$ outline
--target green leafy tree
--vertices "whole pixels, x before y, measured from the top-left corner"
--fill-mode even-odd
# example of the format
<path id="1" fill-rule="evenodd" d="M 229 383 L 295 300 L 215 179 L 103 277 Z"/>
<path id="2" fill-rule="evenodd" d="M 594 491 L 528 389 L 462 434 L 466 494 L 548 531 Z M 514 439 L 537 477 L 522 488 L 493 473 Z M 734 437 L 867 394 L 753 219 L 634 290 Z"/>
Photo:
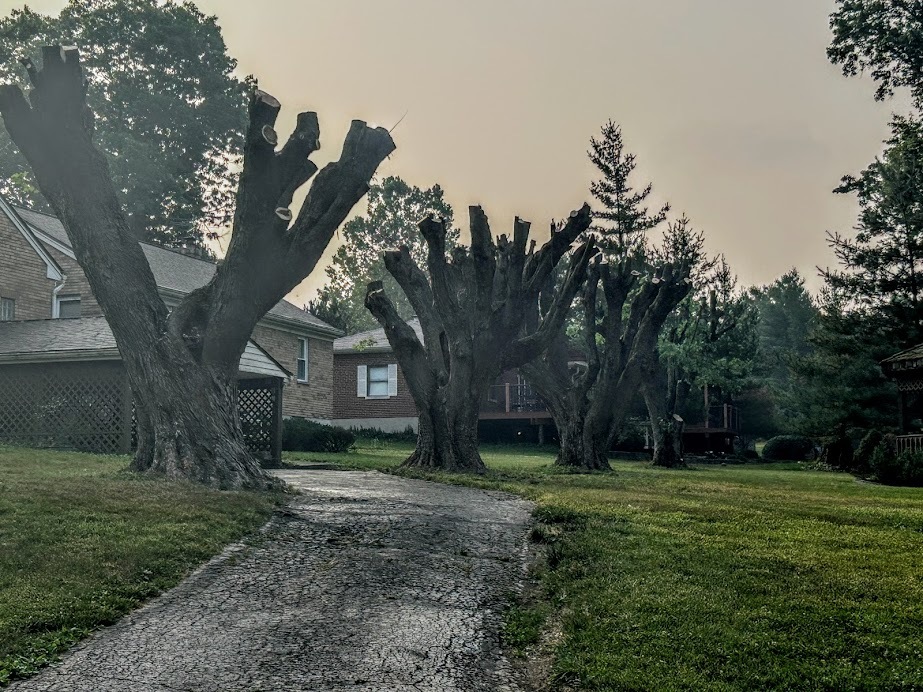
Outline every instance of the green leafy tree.
<path id="1" fill-rule="evenodd" d="M 37 54 L 42 45 L 79 45 L 87 83 L 87 103 L 94 112 L 95 137 L 108 159 L 111 174 L 133 232 L 140 238 L 174 244 L 196 244 L 233 220 L 237 170 L 242 149 L 248 85 L 232 75 L 237 62 L 229 56 L 215 17 L 204 16 L 191 2 L 143 0 L 71 0 L 58 16 L 48 16 L 23 8 L 0 20 L 0 80 L 26 86 L 26 73 L 16 64 Z M 5 132 L 0 132 L 0 193 L 17 204 L 47 210 L 28 164 Z"/>
<path id="2" fill-rule="evenodd" d="M 453 227 L 453 212 L 439 184 L 424 189 L 410 185 L 398 177 L 393 176 L 374 182 L 368 193 L 367 213 L 346 223 L 340 232 L 343 241 L 326 270 L 327 281 L 309 307 L 315 314 L 349 334 L 379 327 L 378 323 L 365 306 L 366 287 L 372 281 L 383 281 L 386 290 L 400 316 L 406 319 L 414 313 L 405 295 L 385 267 L 383 257 L 385 251 L 406 246 L 416 266 L 427 267 L 427 247 L 417 227 L 420 221 L 431 215 L 444 220 L 447 226 L 446 242 L 449 250 L 456 246 L 460 233 Z"/>
<path id="3" fill-rule="evenodd" d="M 891 96 L 896 88 L 908 87 L 918 104 L 923 102 L 923 4 L 918 0 L 836 0 L 837 8 L 830 18 L 833 39 L 828 49 L 828 57 L 835 64 L 840 66 L 847 77 L 867 72 L 877 83 L 876 100 L 883 100 Z"/>
<path id="4" fill-rule="evenodd" d="M 896 386 L 885 377 L 879 364 L 881 360 L 895 352 L 895 347 L 882 337 L 882 320 L 880 316 L 848 305 L 827 288 L 821 296 L 816 325 L 809 337 L 811 350 L 806 356 L 792 361 L 790 390 L 785 402 L 792 423 L 797 431 L 813 437 L 826 436 L 843 427 L 863 430 L 892 428 L 898 420 Z"/>
<path id="5" fill-rule="evenodd" d="M 829 242 L 842 268 L 822 272 L 827 284 L 838 297 L 847 301 L 845 307 L 881 316 L 882 337 L 898 350 L 923 341 L 923 122 L 913 118 L 896 117 L 892 124 L 892 135 L 883 154 L 857 177 L 845 176 L 836 193 L 856 193 L 860 207 L 860 214 L 854 237 L 828 233 Z"/>
<path id="6" fill-rule="evenodd" d="M 759 408 L 759 421 L 752 415 L 742 415 L 747 434 L 767 437 L 777 434 L 795 432 L 798 428 L 799 413 L 793 402 L 800 400 L 800 393 L 794 390 L 792 370 L 798 363 L 812 354 L 815 348 L 809 338 L 818 321 L 818 311 L 801 275 L 794 268 L 770 284 L 750 290 L 758 316 L 757 331 L 759 348 L 755 374 L 760 384 L 744 398 L 748 406 Z"/>

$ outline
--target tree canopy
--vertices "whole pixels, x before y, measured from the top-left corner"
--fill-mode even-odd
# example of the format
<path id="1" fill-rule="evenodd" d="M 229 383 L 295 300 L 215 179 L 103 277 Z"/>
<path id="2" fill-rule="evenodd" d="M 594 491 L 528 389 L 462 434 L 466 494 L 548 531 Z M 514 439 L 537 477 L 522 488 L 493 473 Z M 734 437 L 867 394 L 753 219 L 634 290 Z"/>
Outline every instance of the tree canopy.
<path id="1" fill-rule="evenodd" d="M 372 281 L 382 281 L 398 313 L 406 319 L 414 312 L 406 297 L 384 265 L 383 252 L 406 246 L 413 261 L 426 271 L 427 247 L 418 229 L 419 222 L 430 215 L 440 218 L 447 224 L 446 244 L 449 251 L 458 243 L 459 231 L 453 226 L 453 209 L 445 199 L 443 190 L 438 184 L 426 189 L 410 185 L 397 176 L 390 176 L 373 183 L 367 197 L 367 214 L 350 219 L 340 230 L 341 244 L 326 271 L 327 281 L 310 307 L 313 313 L 347 333 L 353 333 L 378 327 L 378 323 L 365 306 L 366 287 Z"/>
<path id="2" fill-rule="evenodd" d="M 107 155 L 112 178 L 135 236 L 169 244 L 195 244 L 233 219 L 236 176 L 246 124 L 246 84 L 233 75 L 237 62 L 229 56 L 216 18 L 203 15 L 192 2 L 141 0 L 70 0 L 58 16 L 48 16 L 24 8 L 0 20 L 0 80 L 26 86 L 26 75 L 17 62 L 30 60 L 44 44 L 79 45 L 88 86 L 86 100 L 95 115 L 96 142 Z M 25 206 L 47 209 L 27 162 L 5 132 L 0 132 L 0 195 Z"/>
<path id="3" fill-rule="evenodd" d="M 866 72 L 877 82 L 876 99 L 883 100 L 891 96 L 897 88 L 908 87 L 918 105 L 923 102 L 923 4 L 918 0 L 836 0 L 837 8 L 830 19 L 833 38 L 827 52 L 830 60 L 841 67 L 845 75 L 852 76 Z"/>
<path id="4" fill-rule="evenodd" d="M 829 242 L 842 268 L 822 271 L 829 288 L 849 307 L 881 315 L 881 327 L 897 351 L 923 341 L 923 122 L 915 118 L 895 117 L 892 124 L 892 137 L 887 141 L 885 152 L 856 177 L 846 176 L 836 192 L 857 194 L 860 214 L 854 238 L 835 233 L 828 233 Z"/>

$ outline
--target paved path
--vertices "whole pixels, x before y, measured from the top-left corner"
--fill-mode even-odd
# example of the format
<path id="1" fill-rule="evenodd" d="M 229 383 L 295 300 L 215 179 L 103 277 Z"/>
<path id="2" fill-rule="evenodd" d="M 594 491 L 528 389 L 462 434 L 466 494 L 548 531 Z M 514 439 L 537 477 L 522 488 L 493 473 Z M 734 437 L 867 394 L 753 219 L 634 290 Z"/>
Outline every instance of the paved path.
<path id="1" fill-rule="evenodd" d="M 15 692 L 132 690 L 145 692 L 267 690 L 514 690 L 513 675 L 498 649 L 499 608 L 522 576 L 529 503 L 506 495 L 369 473 L 310 470 L 279 473 L 303 492 L 285 513 L 277 515 L 258 538 L 233 546 L 174 589 L 82 644 L 59 665 L 28 681 L 10 686 Z"/>

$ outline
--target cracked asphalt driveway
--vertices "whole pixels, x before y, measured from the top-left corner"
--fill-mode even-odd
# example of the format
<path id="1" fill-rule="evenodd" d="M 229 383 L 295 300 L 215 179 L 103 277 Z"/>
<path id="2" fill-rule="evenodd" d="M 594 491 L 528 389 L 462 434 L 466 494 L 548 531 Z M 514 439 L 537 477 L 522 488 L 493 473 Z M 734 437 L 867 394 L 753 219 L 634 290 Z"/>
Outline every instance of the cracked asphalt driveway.
<path id="1" fill-rule="evenodd" d="M 276 515 L 257 537 L 231 547 L 172 590 L 87 640 L 58 664 L 29 680 L 10 686 L 16 692 L 61 690 L 106 692 L 112 690 L 166 691 L 295 690 L 517 690 L 512 670 L 499 651 L 501 611 L 508 593 L 518 586 L 524 571 L 530 504 L 512 496 L 373 473 L 309 470 L 279 472 L 280 476 L 303 492 L 282 512 Z"/>

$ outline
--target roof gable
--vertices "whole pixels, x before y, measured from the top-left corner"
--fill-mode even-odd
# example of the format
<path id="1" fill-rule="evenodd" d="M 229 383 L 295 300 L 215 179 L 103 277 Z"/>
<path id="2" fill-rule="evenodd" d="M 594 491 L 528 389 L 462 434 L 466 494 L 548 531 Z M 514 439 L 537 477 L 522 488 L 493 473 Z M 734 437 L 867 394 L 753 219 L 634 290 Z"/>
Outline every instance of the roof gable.
<path id="1" fill-rule="evenodd" d="M 334 353 L 380 353 L 391 352 L 392 348 L 383 328 L 379 328 L 342 337 L 334 340 Z M 414 318 L 406 322 L 414 331 L 421 344 L 425 344 L 422 328 L 418 319 Z"/>
<path id="2" fill-rule="evenodd" d="M 216 263 L 163 247 L 146 243 L 140 243 L 159 289 L 166 292 L 184 295 L 205 285 L 211 280 L 217 270 Z M 33 236 L 75 259 L 71 244 L 65 229 L 57 217 L 17 207 L 10 210 L 21 216 Z M 268 320 L 298 330 L 306 330 L 332 337 L 338 336 L 343 333 L 304 310 L 283 299 L 267 312 Z"/>
<path id="3" fill-rule="evenodd" d="M 62 281 L 63 275 L 60 267 L 43 247 L 36 237 L 31 228 L 24 222 L 15 209 L 11 206 L 0 196 L 0 212 L 6 215 L 14 227 L 23 237 L 29 245 L 46 265 L 46 277 L 58 281 Z"/>

